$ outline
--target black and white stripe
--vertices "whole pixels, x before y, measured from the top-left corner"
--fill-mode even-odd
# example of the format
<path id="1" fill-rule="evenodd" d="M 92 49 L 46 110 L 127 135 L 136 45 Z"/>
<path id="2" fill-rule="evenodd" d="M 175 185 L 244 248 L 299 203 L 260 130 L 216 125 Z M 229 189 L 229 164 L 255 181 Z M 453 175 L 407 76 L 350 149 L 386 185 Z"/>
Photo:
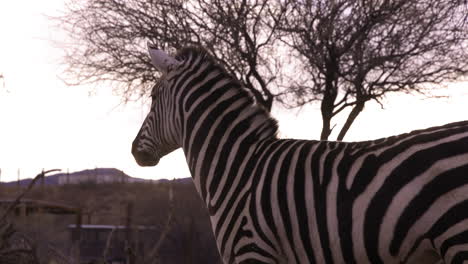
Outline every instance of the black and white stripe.
<path id="1" fill-rule="evenodd" d="M 257 105 L 247 91 L 203 50 L 194 48 L 185 48 L 175 58 L 178 63 L 170 67 L 153 90 L 153 105 L 133 145 L 132 151 L 139 165 L 155 165 L 162 156 L 179 147 L 183 148 L 195 185 L 210 213 L 212 226 L 220 253 L 226 263 L 461 263 L 468 258 L 468 121 L 454 123 L 373 141 L 347 143 L 342 142 L 277 139 L 277 124 L 264 109 Z"/>

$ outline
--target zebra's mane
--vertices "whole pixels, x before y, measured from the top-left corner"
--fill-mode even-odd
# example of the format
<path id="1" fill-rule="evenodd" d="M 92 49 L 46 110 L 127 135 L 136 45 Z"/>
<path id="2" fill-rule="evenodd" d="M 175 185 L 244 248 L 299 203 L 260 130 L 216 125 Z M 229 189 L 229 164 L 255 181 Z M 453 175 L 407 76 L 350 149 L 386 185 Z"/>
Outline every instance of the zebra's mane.
<path id="1" fill-rule="evenodd" d="M 257 102 L 253 94 L 248 90 L 244 86 L 238 79 L 227 71 L 224 66 L 217 61 L 206 49 L 200 46 L 188 46 L 179 50 L 176 55 L 175 58 L 180 61 L 184 61 L 190 58 L 194 58 L 201 57 L 202 61 L 209 64 L 213 68 L 215 68 L 223 75 L 235 85 L 229 86 L 236 88 L 238 93 L 243 94 L 248 102 L 250 102 L 250 107 L 253 108 L 263 123 L 264 121 L 264 126 L 262 126 L 262 134 L 267 134 L 268 136 L 272 136 L 277 137 L 278 131 L 278 124 L 277 120 L 272 117 L 269 112 L 265 107 Z"/>

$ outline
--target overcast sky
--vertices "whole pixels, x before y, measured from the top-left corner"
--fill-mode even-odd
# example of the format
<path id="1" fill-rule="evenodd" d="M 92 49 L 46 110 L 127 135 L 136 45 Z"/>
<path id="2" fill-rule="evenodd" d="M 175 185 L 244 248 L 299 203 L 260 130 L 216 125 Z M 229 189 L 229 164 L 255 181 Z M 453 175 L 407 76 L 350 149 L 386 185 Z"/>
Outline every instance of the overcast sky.
<path id="1" fill-rule="evenodd" d="M 0 79 L 0 165 L 2 181 L 16 180 L 18 167 L 22 178 L 32 177 L 43 168 L 50 169 L 56 168 L 73 171 L 98 167 L 114 167 L 124 171 L 131 176 L 154 179 L 180 177 L 188 177 L 189 173 L 181 150 L 175 152 L 162 159 L 158 167 L 142 168 L 137 166 L 130 152 L 131 144 L 145 116 L 148 106 L 140 102 L 120 105 L 121 98 L 112 94 L 110 87 L 100 86 L 96 89 L 89 87 L 68 87 L 57 77 L 60 72 L 61 49 L 53 45 L 51 40 L 60 41 L 61 35 L 53 28 L 45 15 L 55 15 L 63 6 L 64 0 L 28 1 L 0 1 L 0 71 L 5 77 L 5 88 Z M 421 128 L 467 119 L 468 84 L 458 83 L 445 90 L 436 90 L 436 95 L 451 95 L 444 99 L 424 99 L 420 96 L 401 94 L 389 95 L 384 101 L 385 109 L 374 103 L 369 104 L 353 125 L 345 138 L 348 142 L 380 138 Z M 321 123 L 319 106 L 315 104 L 299 110 L 286 110 L 276 107 L 272 113 L 279 120 L 281 137 L 287 137 L 309 139 L 316 139 L 320 136 Z M 339 119 L 334 123 L 342 124 Z"/>

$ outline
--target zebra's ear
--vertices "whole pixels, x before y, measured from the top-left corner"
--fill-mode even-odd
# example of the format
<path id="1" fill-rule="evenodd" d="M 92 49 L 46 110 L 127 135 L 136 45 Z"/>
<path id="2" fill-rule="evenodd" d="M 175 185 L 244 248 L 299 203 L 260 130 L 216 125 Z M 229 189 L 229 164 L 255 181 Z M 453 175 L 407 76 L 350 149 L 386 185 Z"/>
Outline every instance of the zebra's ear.
<path id="1" fill-rule="evenodd" d="M 154 45 L 148 42 L 147 45 L 150 58 L 151 58 L 151 62 L 159 71 L 166 72 L 171 68 L 180 63 L 176 59 L 172 57 L 165 52 L 156 48 Z"/>

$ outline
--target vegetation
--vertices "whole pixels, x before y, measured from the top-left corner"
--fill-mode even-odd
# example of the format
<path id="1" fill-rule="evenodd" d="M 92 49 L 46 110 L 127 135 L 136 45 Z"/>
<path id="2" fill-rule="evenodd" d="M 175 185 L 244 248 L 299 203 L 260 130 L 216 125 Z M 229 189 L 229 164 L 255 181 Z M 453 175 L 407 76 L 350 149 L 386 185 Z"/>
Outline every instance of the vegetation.
<path id="1" fill-rule="evenodd" d="M 208 215 L 191 181 L 186 179 L 158 183 L 118 183 L 100 184 L 88 183 L 72 185 L 35 187 L 24 198 L 53 201 L 82 208 L 83 216 L 82 224 L 121 225 L 127 225 L 127 205 L 132 203 L 133 207 L 131 221 L 132 226 L 142 225 L 156 229 L 155 236 L 149 238 L 150 248 L 145 248 L 143 252 L 136 252 L 136 263 L 221 263 L 212 233 Z M 67 228 L 69 224 L 75 224 L 75 216 L 61 216 L 36 214 L 15 222 L 19 223 L 18 229 L 41 242 L 47 243 L 65 253 L 69 255 L 71 246 L 70 232 Z M 2 187 L 0 194 L 0 199 L 15 197 L 18 191 L 17 187 Z M 156 250 L 155 245 L 159 242 L 161 234 L 165 229 L 169 229 Z M 172 206 L 169 200 L 169 190 L 173 189 L 173 199 Z M 173 214 L 169 225 L 167 225 L 169 214 Z"/>
<path id="2" fill-rule="evenodd" d="M 4 208 L 0 208 L 0 263 L 7 264 L 20 264 L 24 263 L 31 264 L 38 264 L 40 263 L 38 255 L 39 255 L 37 248 L 36 242 L 28 236 L 23 234 L 19 234 L 17 227 L 15 227 L 9 218 L 17 207 L 21 199 L 32 189 L 34 185 L 39 179 L 43 179 L 47 173 L 53 172 L 58 170 L 51 170 L 47 171 L 43 171 L 36 176 L 28 185 L 27 187 L 14 196 L 14 198 L 8 206 Z"/>

